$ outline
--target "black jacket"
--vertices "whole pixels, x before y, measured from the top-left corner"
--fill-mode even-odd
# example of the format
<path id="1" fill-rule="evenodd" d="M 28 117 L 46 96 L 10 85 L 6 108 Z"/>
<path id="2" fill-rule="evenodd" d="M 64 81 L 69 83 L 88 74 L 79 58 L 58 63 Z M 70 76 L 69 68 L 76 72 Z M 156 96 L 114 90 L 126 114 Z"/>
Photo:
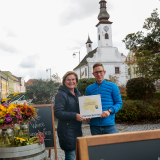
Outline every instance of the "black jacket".
<path id="1" fill-rule="evenodd" d="M 77 121 L 76 118 L 76 114 L 79 113 L 79 106 L 78 97 L 82 96 L 76 87 L 75 90 L 76 97 L 72 94 L 70 90 L 65 86 L 60 86 L 59 89 L 59 91 L 56 96 L 55 99 L 54 114 L 55 116 L 58 120 L 58 127 L 57 129 L 59 141 L 61 149 L 65 150 L 66 151 L 70 151 L 75 150 L 76 146 L 76 137 L 78 137 L 82 136 L 82 132 L 81 127 L 82 122 Z"/>

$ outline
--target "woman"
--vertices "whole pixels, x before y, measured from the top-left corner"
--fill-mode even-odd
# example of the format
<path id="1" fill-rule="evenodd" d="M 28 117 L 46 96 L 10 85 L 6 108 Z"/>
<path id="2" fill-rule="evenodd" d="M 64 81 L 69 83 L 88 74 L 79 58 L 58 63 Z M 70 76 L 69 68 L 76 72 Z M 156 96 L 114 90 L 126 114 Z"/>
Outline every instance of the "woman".
<path id="1" fill-rule="evenodd" d="M 55 98 L 54 114 L 55 116 L 58 120 L 58 127 L 57 129 L 59 141 L 61 149 L 65 151 L 65 160 L 74 160 L 75 158 L 76 141 L 76 137 L 78 137 L 82 136 L 82 133 L 81 126 L 83 118 L 79 113 L 79 106 L 78 97 L 82 96 L 76 87 L 78 83 L 78 77 L 76 73 L 71 71 L 68 71 L 63 77 L 63 86 L 61 86 L 59 87 L 59 91 Z"/>

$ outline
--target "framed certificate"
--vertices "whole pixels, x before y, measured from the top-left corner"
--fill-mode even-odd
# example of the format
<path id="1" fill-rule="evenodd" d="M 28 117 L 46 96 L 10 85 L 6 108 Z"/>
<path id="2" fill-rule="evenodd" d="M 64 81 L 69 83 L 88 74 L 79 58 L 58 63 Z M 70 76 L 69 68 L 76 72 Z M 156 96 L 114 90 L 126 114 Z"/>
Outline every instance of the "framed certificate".
<path id="1" fill-rule="evenodd" d="M 100 117 L 102 113 L 102 108 L 101 99 L 100 95 L 93 95 L 91 96 L 87 96 L 79 97 L 79 101 L 80 113 L 81 114 L 83 118 L 87 118 Z"/>

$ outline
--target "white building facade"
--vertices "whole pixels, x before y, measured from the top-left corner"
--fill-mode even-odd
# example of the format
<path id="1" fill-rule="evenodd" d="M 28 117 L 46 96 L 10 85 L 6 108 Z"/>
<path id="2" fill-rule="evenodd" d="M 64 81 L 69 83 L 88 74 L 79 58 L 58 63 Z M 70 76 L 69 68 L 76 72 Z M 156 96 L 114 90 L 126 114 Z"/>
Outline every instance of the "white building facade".
<path id="1" fill-rule="evenodd" d="M 98 16 L 99 23 L 96 25 L 97 29 L 97 32 L 98 46 L 96 49 L 92 50 L 92 40 L 91 42 L 89 35 L 86 43 L 87 53 L 87 54 L 76 68 L 74 68 L 74 70 L 78 75 L 80 79 L 80 69 L 81 71 L 81 78 L 94 78 L 93 74 L 92 76 L 93 70 L 93 65 L 98 62 L 103 64 L 104 68 L 106 72 L 105 77 L 105 79 L 109 79 L 109 76 L 114 76 L 118 77 L 119 85 L 123 84 L 127 84 L 126 83 L 128 79 L 128 67 L 125 63 L 126 58 L 123 54 L 119 53 L 118 48 L 112 46 L 112 24 L 113 23 L 108 20 L 110 16 L 107 12 L 106 7 L 106 1 L 104 0 L 99 1 L 100 7 L 100 12 Z"/>

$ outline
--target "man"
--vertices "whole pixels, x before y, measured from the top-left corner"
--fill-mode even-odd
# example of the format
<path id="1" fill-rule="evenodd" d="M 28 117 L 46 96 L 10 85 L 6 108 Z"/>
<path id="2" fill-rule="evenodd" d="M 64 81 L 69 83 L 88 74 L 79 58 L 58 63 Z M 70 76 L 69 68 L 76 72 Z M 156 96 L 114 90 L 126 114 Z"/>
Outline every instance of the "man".
<path id="1" fill-rule="evenodd" d="M 86 95 L 95 95 L 100 94 L 101 96 L 102 108 L 102 112 L 101 117 L 94 118 L 90 119 L 90 126 L 91 134 L 94 135 L 106 134 L 117 133 L 117 131 L 115 127 L 115 113 L 117 113 L 122 107 L 122 101 L 120 93 L 118 86 L 114 83 L 111 82 L 107 82 L 104 78 L 106 71 L 104 71 L 104 68 L 102 64 L 101 63 L 97 63 L 93 65 L 93 73 L 92 73 L 96 79 L 96 82 L 93 84 L 87 87 L 86 91 Z"/>

